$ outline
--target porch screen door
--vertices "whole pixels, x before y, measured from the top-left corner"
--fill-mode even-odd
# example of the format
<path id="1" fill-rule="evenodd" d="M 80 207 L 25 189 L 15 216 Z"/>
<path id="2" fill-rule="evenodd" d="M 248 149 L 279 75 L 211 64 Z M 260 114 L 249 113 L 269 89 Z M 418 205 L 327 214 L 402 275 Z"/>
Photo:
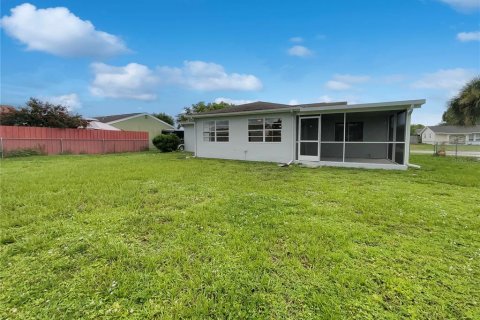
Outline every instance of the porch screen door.
<path id="1" fill-rule="evenodd" d="M 320 153 L 319 146 L 319 134 L 320 124 L 319 117 L 300 118 L 299 133 L 299 154 L 298 159 L 308 161 L 319 161 L 320 158 L 319 153 Z"/>

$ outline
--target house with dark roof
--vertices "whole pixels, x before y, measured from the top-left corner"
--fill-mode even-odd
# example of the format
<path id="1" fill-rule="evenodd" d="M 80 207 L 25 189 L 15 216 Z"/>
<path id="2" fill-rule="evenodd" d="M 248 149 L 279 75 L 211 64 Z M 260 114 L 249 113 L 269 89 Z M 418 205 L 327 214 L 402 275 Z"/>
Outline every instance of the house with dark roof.
<path id="1" fill-rule="evenodd" d="M 124 114 L 103 116 L 93 117 L 101 122 L 112 126 L 121 130 L 132 131 L 145 131 L 149 133 L 149 138 L 150 150 L 155 148 L 152 142 L 153 138 L 158 135 L 162 133 L 163 130 L 171 130 L 175 128 L 171 125 L 147 113 L 131 113 L 129 114 Z"/>
<path id="2" fill-rule="evenodd" d="M 182 124 L 185 129 L 185 149 L 192 152 L 198 157 L 289 163 L 294 162 L 317 166 L 323 165 L 353 167 L 393 169 L 406 169 L 409 163 L 410 118 L 413 110 L 424 104 L 426 100 L 408 100 L 388 102 L 359 104 L 350 104 L 343 102 L 319 103 L 292 105 L 264 102 L 257 102 L 240 105 L 218 110 L 193 114 L 189 116 L 188 122 Z"/>
<path id="3" fill-rule="evenodd" d="M 424 128 L 421 132 L 422 142 L 428 144 L 469 144 L 480 145 L 480 125 L 470 126 L 461 126 L 441 125 L 436 126 L 428 126 Z"/>

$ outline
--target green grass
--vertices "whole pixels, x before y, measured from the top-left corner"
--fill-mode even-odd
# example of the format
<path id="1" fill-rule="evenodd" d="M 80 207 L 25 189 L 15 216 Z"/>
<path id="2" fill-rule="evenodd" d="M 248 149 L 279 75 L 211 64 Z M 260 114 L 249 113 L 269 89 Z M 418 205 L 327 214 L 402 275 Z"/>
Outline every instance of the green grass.
<path id="1" fill-rule="evenodd" d="M 434 145 L 424 144 L 411 144 L 410 147 L 411 150 L 415 150 L 430 151 L 433 153 L 434 147 Z M 458 151 L 480 152 L 480 145 L 458 145 Z M 455 145 L 447 145 L 441 146 L 440 144 L 438 148 L 443 147 L 448 151 L 455 151 Z"/>
<path id="2" fill-rule="evenodd" d="M 9 159 L 1 161 L 0 278 L 0 318 L 24 319 L 133 318 L 169 318 L 369 319 L 421 318 L 426 319 L 480 319 L 480 162 L 468 159 L 441 158 L 424 155 L 412 156 L 412 162 L 422 165 L 422 170 L 393 171 L 322 168 L 278 167 L 274 164 L 187 158 L 181 154 L 140 153 L 96 156 L 52 156 Z"/>

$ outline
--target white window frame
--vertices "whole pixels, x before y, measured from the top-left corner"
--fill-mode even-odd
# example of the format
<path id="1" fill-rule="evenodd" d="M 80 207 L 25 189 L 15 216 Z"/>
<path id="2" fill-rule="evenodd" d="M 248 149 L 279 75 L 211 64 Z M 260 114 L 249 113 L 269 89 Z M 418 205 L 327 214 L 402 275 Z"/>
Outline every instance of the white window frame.
<path id="1" fill-rule="evenodd" d="M 229 142 L 229 138 L 230 134 L 229 133 L 229 129 L 230 125 L 229 124 L 229 120 L 209 120 L 203 122 L 203 141 L 206 142 L 217 142 L 222 143 Z M 227 124 L 227 130 L 218 130 L 217 127 L 217 122 L 226 122 Z M 222 136 L 227 138 L 227 140 L 226 141 L 218 140 L 218 132 L 226 132 L 227 134 L 226 136 Z M 214 141 L 210 140 L 211 134 L 213 133 L 213 135 Z M 211 129 L 210 131 L 211 125 L 213 122 L 213 131 Z M 208 131 L 206 131 L 206 127 L 208 123 Z"/>
<path id="2" fill-rule="evenodd" d="M 247 121 L 247 142 L 250 143 L 282 143 L 283 127 L 283 118 L 279 117 L 259 117 L 257 118 L 248 118 Z M 266 121 L 271 119 L 275 119 L 275 120 L 279 119 L 281 121 L 280 126 L 281 124 L 281 129 L 266 129 Z M 266 141 L 266 131 L 271 131 L 280 132 L 280 141 Z M 262 128 L 264 129 L 255 129 L 249 130 L 250 120 L 262 120 Z M 262 132 L 262 141 L 250 141 L 250 132 Z M 253 136 L 256 137 L 261 137 L 259 136 Z"/>

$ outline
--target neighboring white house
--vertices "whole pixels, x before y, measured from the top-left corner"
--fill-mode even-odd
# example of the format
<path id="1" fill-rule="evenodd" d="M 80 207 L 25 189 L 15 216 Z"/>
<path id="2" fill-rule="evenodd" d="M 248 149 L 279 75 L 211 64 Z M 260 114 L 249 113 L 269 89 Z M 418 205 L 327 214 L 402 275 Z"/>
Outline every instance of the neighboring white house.
<path id="1" fill-rule="evenodd" d="M 480 125 L 470 126 L 446 126 L 441 125 L 439 126 L 428 126 L 423 129 L 421 133 L 422 143 L 429 144 L 456 144 L 454 143 L 463 144 L 473 144 L 480 145 Z"/>
<path id="2" fill-rule="evenodd" d="M 295 106 L 263 102 L 256 102 L 218 110 L 190 115 L 188 124 L 184 125 L 186 150 L 193 151 L 197 157 L 278 162 L 284 163 L 293 162 L 321 165 L 390 169 L 406 169 L 409 159 L 410 120 L 412 111 L 424 104 L 425 100 L 402 101 L 349 105 L 345 102 L 304 104 Z"/>

